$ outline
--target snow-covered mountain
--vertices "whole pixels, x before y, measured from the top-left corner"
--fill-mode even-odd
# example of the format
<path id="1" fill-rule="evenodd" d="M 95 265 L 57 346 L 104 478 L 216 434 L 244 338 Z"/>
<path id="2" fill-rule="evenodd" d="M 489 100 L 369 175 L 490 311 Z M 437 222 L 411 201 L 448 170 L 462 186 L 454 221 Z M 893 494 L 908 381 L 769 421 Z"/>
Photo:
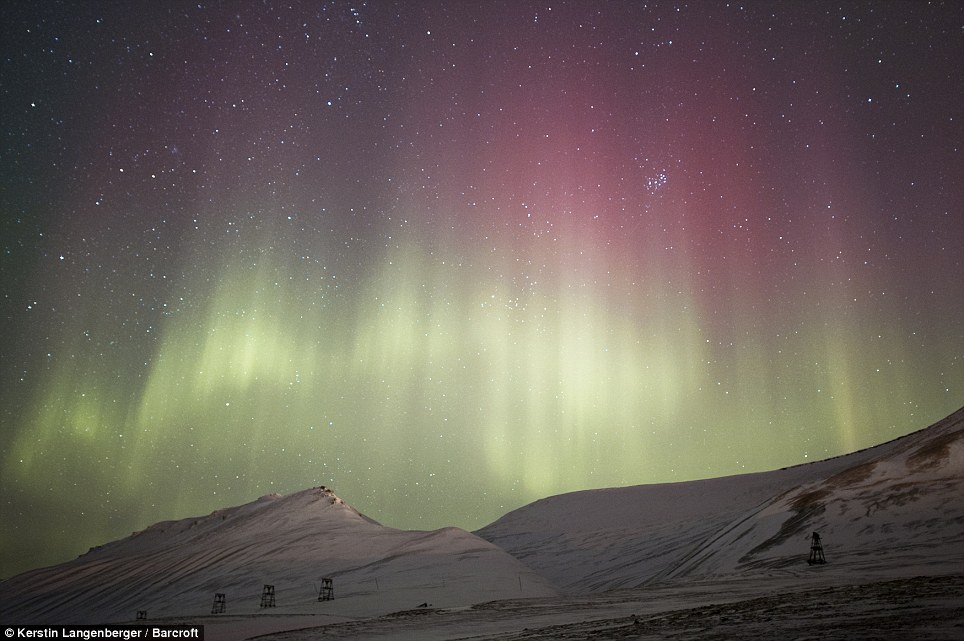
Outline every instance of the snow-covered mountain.
<path id="1" fill-rule="evenodd" d="M 621 617 L 654 609 L 653 595 L 663 594 L 661 607 L 682 607 L 742 594 L 749 599 L 776 589 L 822 589 L 899 577 L 964 575 L 964 413 L 964 408 L 934 426 L 885 444 L 845 456 L 771 472 L 680 483 L 585 491 L 546 498 L 514 511 L 474 534 L 455 528 L 421 532 L 394 530 L 363 516 L 324 487 L 284 496 L 273 495 L 202 517 L 159 523 L 131 536 L 94 549 L 71 562 L 27 572 L 0 584 L 0 620 L 22 623 L 122 622 L 144 609 L 152 621 L 205 623 L 207 638 L 217 641 L 312 627 L 301 636 L 308 639 L 340 621 L 339 638 L 393 638 L 404 628 L 411 638 L 444 639 L 483 634 L 495 639 L 516 630 L 521 638 L 556 638 L 551 626 L 603 615 Z M 395 616 L 358 621 L 363 618 L 415 608 L 423 604 L 447 609 L 443 618 Z M 807 566 L 810 536 L 815 530 L 821 534 L 828 565 Z M 259 608 L 264 584 L 275 586 L 276 608 Z M 333 579 L 334 601 L 318 601 L 322 578 Z M 225 594 L 226 614 L 210 615 L 215 593 Z M 521 627 L 549 626 L 543 636 L 532 636 Z M 646 589 L 591 595 L 608 589 L 642 587 Z M 469 609 L 457 607 L 510 599 Z"/>
<path id="2" fill-rule="evenodd" d="M 475 533 L 509 552 L 566 591 L 594 591 L 637 586 L 675 577 L 709 578 L 753 572 L 776 573 L 806 570 L 812 531 L 820 532 L 827 560 L 837 570 L 903 574 L 930 566 L 964 573 L 964 425 L 963 408 L 933 426 L 879 446 L 829 460 L 770 472 L 688 482 L 585 491 L 550 497 L 515 510 Z"/>
<path id="3" fill-rule="evenodd" d="M 260 612 L 263 585 L 274 585 L 276 607 L 268 612 L 280 614 L 316 614 L 337 612 L 337 616 L 368 616 L 430 604 L 441 608 L 496 599 L 555 595 L 550 584 L 497 547 L 457 527 L 428 532 L 398 530 L 380 525 L 343 502 L 331 490 L 321 487 L 286 495 L 268 495 L 248 504 L 216 511 L 203 517 L 158 523 L 129 537 L 96 548 L 70 562 L 21 574 L 0 584 L 0 620 L 30 623 L 112 622 L 133 620 L 138 610 L 147 611 L 152 619 L 168 616 L 190 617 L 210 614 L 216 592 L 225 595 L 226 615 Z M 335 601 L 318 602 L 322 578 L 331 578 Z"/>

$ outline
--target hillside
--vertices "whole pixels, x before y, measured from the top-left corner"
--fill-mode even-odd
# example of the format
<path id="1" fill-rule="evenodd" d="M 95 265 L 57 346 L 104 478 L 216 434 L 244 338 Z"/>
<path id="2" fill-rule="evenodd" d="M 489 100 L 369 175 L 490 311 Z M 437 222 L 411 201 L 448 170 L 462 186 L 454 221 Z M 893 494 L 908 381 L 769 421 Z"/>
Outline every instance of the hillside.
<path id="1" fill-rule="evenodd" d="M 956 631 L 964 622 L 957 600 L 964 570 L 964 408 L 936 425 L 882 445 L 833 459 L 770 472 L 688 482 L 584 491 L 546 498 L 509 513 L 474 534 L 453 527 L 430 532 L 395 530 L 364 516 L 323 486 L 284 496 L 271 495 L 200 517 L 158 523 L 123 539 L 100 546 L 70 562 L 21 574 L 0 585 L 0 619 L 20 623 L 131 622 L 138 611 L 147 611 L 150 621 L 203 623 L 209 640 L 225 641 L 285 631 L 285 638 L 313 638 L 320 634 L 343 639 L 396 638 L 401 632 L 417 639 L 484 638 L 558 638 L 566 629 L 579 636 L 585 625 L 617 629 L 638 625 L 679 627 L 696 633 L 721 624 L 723 611 L 741 613 L 733 622 L 760 621 L 738 631 L 748 638 L 769 638 L 776 628 L 767 621 L 774 602 L 787 609 L 800 598 L 824 603 L 830 594 L 842 614 L 831 621 L 821 613 L 818 621 L 850 639 L 848 622 L 873 610 L 873 624 L 918 632 L 921 603 L 932 609 L 929 626 Z M 813 531 L 821 533 L 828 564 L 808 566 L 809 538 Z M 780 628 L 809 629 L 815 622 L 798 612 Z M 260 608 L 263 585 L 275 585 L 276 607 Z M 333 579 L 334 601 L 318 601 L 322 577 Z M 887 598 L 909 605 L 894 624 Z M 225 594 L 226 613 L 210 614 L 215 593 Z"/>
<path id="2" fill-rule="evenodd" d="M 929 566 L 964 572 L 964 457 L 964 408 L 931 427 L 876 447 L 833 459 L 770 472 L 690 482 L 584 491 L 546 498 L 516 510 L 475 533 L 496 544 L 568 591 L 594 591 L 637 586 L 677 577 L 707 578 L 754 572 L 793 572 L 806 570 L 810 534 L 820 532 L 832 571 L 863 569 L 877 573 L 904 573 Z"/>
<path id="3" fill-rule="evenodd" d="M 340 616 L 369 616 L 429 603 L 439 606 L 463 605 L 500 598 L 554 595 L 555 590 L 497 547 L 463 530 L 452 527 L 430 532 L 403 531 L 385 527 L 357 512 L 326 488 L 314 488 L 286 496 L 270 495 L 245 505 L 216 511 L 207 516 L 159 523 L 123 539 L 96 548 L 68 563 L 24 573 L 0 584 L 0 618 L 7 621 L 64 623 L 130 621 L 140 609 L 152 617 L 208 615 L 216 592 L 225 594 L 227 615 L 259 612 L 263 584 L 275 585 L 277 606 L 270 613 L 336 614 Z M 332 578 L 336 602 L 318 602 L 321 578 Z"/>

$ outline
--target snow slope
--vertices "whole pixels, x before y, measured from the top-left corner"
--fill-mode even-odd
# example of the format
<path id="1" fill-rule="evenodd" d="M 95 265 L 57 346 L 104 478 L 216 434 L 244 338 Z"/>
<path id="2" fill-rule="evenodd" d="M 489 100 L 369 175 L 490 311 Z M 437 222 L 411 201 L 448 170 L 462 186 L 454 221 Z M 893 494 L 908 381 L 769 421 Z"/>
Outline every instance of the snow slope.
<path id="1" fill-rule="evenodd" d="M 834 641 L 959 641 L 964 635 L 964 576 L 942 575 L 850 583 L 819 573 L 791 578 L 720 579 L 711 581 L 677 581 L 637 589 L 564 596 L 560 598 L 502 601 L 453 610 L 420 610 L 364 620 L 282 632 L 262 637 L 257 641 L 395 641 L 406 639 L 421 641 L 544 641 L 576 640 L 771 641 L 778 639 Z"/>
<path id="2" fill-rule="evenodd" d="M 398 531 L 381 525 L 354 510 L 324 487 L 284 496 L 273 495 L 202 517 L 162 523 L 95 549 L 69 563 L 25 573 L 0 584 L 0 620 L 19 623 L 130 622 L 138 610 L 147 610 L 150 622 L 201 622 L 210 641 L 229 641 L 273 632 L 278 639 L 340 638 L 347 639 L 559 638 L 563 637 L 637 638 L 679 632 L 681 638 L 705 638 L 707 630 L 730 626 L 734 638 L 773 638 L 788 630 L 819 629 L 826 638 L 852 638 L 858 620 L 870 630 L 902 630 L 896 638 L 954 638 L 964 626 L 964 610 L 959 606 L 964 570 L 964 408 L 934 426 L 880 446 L 830 460 L 770 472 L 682 483 L 585 491 L 547 498 L 512 512 L 474 534 L 451 527 L 432 532 Z M 822 534 L 828 565 L 810 567 L 806 562 L 811 531 Z M 277 608 L 259 609 L 262 585 L 275 585 Z M 334 601 L 317 601 L 322 577 L 334 579 Z M 227 614 L 209 614 L 215 592 L 226 593 Z M 798 612 L 800 599 L 813 605 L 813 612 Z M 839 617 L 827 615 L 827 602 L 840 609 Z M 784 621 L 772 611 L 797 613 Z"/>
<path id="3" fill-rule="evenodd" d="M 586 491 L 545 498 L 508 514 L 475 533 L 496 544 L 566 590 L 583 592 L 638 586 L 672 578 L 708 578 L 751 572 L 805 572 L 811 531 L 820 532 L 831 571 L 867 570 L 887 576 L 942 566 L 945 571 L 964 572 L 964 414 L 964 408 L 931 427 L 874 448 L 820 462 L 770 472 L 674 484 L 653 485 Z"/>
<path id="4" fill-rule="evenodd" d="M 21 574 L 0 584 L 0 621 L 55 623 L 131 621 L 140 609 L 152 617 L 209 615 L 216 592 L 225 593 L 227 616 L 257 612 L 290 615 L 370 616 L 429 603 L 442 607 L 463 605 L 500 598 L 554 595 L 556 590 L 501 549 L 461 529 L 447 528 L 430 532 L 396 530 L 381 525 L 356 511 L 326 488 L 314 488 L 286 496 L 270 495 L 248 504 L 216 511 L 203 517 L 158 523 L 129 537 L 96 548 L 70 562 Z M 260 610 L 262 585 L 275 585 L 276 608 Z M 318 602 L 322 577 L 333 578 L 334 601 Z"/>

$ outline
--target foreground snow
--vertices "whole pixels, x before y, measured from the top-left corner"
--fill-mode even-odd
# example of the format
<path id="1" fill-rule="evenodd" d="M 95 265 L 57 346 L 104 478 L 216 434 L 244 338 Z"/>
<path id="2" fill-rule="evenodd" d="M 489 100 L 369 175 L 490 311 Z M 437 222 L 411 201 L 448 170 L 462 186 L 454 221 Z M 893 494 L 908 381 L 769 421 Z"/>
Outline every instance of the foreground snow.
<path id="1" fill-rule="evenodd" d="M 259 616 L 240 617 L 232 621 L 192 620 L 206 625 L 205 636 L 210 641 L 218 641 L 261 633 L 272 624 L 285 631 L 258 637 L 264 641 L 308 641 L 314 639 L 350 640 L 485 641 L 556 641 L 566 639 L 677 639 L 681 640 L 734 639 L 770 641 L 777 638 L 843 641 L 866 639 L 903 641 L 952 640 L 964 638 L 964 574 L 911 577 L 869 582 L 854 582 L 854 577 L 822 571 L 828 566 L 801 575 L 727 579 L 674 581 L 653 588 L 624 590 L 558 598 L 501 601 L 454 609 L 416 609 L 374 618 L 313 627 L 310 618 L 268 621 Z"/>
<path id="2" fill-rule="evenodd" d="M 563 639 L 676 639 L 680 640 L 733 639 L 770 641 L 777 638 L 846 641 L 865 639 L 907 641 L 964 639 L 964 575 L 905 578 L 868 583 L 839 583 L 832 577 L 801 577 L 797 580 L 739 579 L 679 582 L 654 589 L 623 590 L 555 600 L 504 601 L 455 611 L 413 611 L 376 619 L 287 632 L 261 637 L 266 641 L 306 641 L 320 638 L 344 641 L 367 639 L 417 639 L 421 641 L 463 640 L 480 641 L 557 641 Z"/>

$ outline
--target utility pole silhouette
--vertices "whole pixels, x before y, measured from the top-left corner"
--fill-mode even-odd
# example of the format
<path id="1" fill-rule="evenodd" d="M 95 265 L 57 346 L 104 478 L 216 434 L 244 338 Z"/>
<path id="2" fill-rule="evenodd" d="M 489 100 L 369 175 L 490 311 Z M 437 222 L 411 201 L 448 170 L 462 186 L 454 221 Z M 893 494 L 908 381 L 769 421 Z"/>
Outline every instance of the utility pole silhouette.
<path id="1" fill-rule="evenodd" d="M 275 590 L 274 585 L 265 584 L 263 588 L 260 607 L 262 608 L 275 607 Z"/>
<path id="2" fill-rule="evenodd" d="M 826 562 L 820 536 L 817 532 L 813 532 L 811 538 L 811 544 L 810 555 L 808 561 L 808 565 L 821 564 L 825 564 Z"/>
<path id="3" fill-rule="evenodd" d="M 329 578 L 323 578 L 321 587 L 318 598 L 318 601 L 329 601 L 334 599 L 333 592 L 333 579 Z"/>

